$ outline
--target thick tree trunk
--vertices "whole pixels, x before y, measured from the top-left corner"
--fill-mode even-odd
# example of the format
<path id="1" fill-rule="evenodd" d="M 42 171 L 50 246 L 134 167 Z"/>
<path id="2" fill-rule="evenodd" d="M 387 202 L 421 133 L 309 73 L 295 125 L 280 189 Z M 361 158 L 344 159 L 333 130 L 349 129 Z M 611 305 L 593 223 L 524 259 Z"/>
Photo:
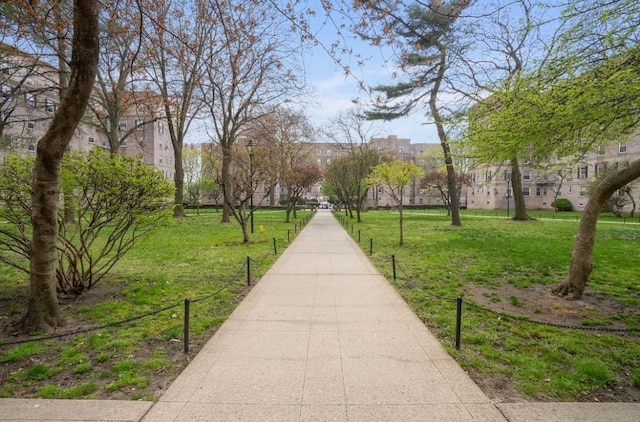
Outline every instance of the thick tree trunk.
<path id="1" fill-rule="evenodd" d="M 583 216 L 578 229 L 578 233 L 575 240 L 570 269 L 566 279 L 558 286 L 552 292 L 570 299 L 581 299 L 593 267 L 592 260 L 592 255 L 595 239 L 597 220 L 601 209 L 615 191 L 636 179 L 640 177 L 640 159 L 633 162 L 627 167 L 604 178 L 596 187 L 585 208 Z"/>
<path id="2" fill-rule="evenodd" d="M 525 200 L 522 185 L 522 177 L 517 157 L 514 157 L 511 161 L 511 178 L 514 201 L 514 213 L 513 220 L 522 221 L 526 221 L 531 219 L 528 215 L 525 203 Z"/>
<path id="3" fill-rule="evenodd" d="M 33 208 L 32 215 L 33 231 L 31 247 L 30 270 L 30 295 L 28 309 L 23 322 L 24 332 L 51 331 L 61 324 L 62 319 L 56 296 L 56 261 L 57 219 L 60 191 L 59 182 L 60 166 L 63 155 L 86 108 L 93 86 L 96 74 L 99 53 L 98 40 L 98 2 L 94 0 L 75 0 L 73 13 L 74 33 L 72 45 L 71 75 L 68 87 L 48 130 L 38 144 L 33 178 L 32 197 Z"/>

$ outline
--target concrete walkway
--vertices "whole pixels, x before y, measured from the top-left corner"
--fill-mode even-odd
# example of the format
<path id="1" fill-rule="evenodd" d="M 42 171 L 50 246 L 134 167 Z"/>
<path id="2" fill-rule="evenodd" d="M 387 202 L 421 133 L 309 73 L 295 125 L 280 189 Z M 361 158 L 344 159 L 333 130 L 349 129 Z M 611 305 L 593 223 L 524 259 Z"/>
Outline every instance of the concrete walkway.
<path id="1" fill-rule="evenodd" d="M 586 422 L 608 420 L 623 422 L 640 421 L 640 404 L 492 403 L 448 354 L 376 269 L 329 212 L 319 212 L 172 385 L 157 403 L 0 399 L 0 420 L 30 421 L 133 421 L 154 422 L 177 421 L 335 421 L 340 422 L 409 421 L 512 421 L 575 421 Z"/>

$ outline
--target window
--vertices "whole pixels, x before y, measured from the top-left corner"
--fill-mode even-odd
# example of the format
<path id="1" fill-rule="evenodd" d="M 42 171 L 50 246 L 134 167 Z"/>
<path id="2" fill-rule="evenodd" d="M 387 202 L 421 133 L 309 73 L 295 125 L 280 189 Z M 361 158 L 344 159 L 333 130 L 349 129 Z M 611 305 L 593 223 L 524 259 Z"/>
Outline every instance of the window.
<path id="1" fill-rule="evenodd" d="M 584 165 L 586 166 L 579 167 L 578 170 L 578 178 L 580 179 L 584 179 L 588 177 L 588 166 Z"/>
<path id="2" fill-rule="evenodd" d="M 144 120 L 137 120 L 135 121 L 136 127 L 136 129 L 140 131 L 143 131 L 145 128 Z"/>
<path id="3" fill-rule="evenodd" d="M 581 197 L 585 197 L 586 195 L 586 186 L 585 188 L 584 186 L 580 188 L 580 191 L 579 196 Z"/>
<path id="4" fill-rule="evenodd" d="M 332 155 L 332 150 L 328 149 L 330 150 L 327 150 L 327 154 L 325 155 L 330 156 Z"/>
<path id="5" fill-rule="evenodd" d="M 95 137 L 93 135 L 89 135 L 88 137 L 88 141 L 90 144 L 94 144 L 95 142 Z"/>
<path id="6" fill-rule="evenodd" d="M 531 171 L 529 170 L 524 170 L 522 174 L 522 176 L 523 180 L 531 180 Z"/>
<path id="7" fill-rule="evenodd" d="M 32 117 L 28 117 L 27 122 L 27 128 L 32 130 L 35 129 L 35 125 L 36 125 L 35 121 Z"/>
<path id="8" fill-rule="evenodd" d="M 402 153 L 404 152 L 404 148 L 403 146 L 399 146 L 399 152 Z"/>
<path id="9" fill-rule="evenodd" d="M 491 171 L 487 171 L 485 174 L 485 181 L 491 181 L 492 175 Z"/>
<path id="10" fill-rule="evenodd" d="M 599 145 L 597 150 L 597 154 L 601 156 L 604 155 L 605 155 L 605 146 L 603 145 Z"/>
<path id="11" fill-rule="evenodd" d="M 536 196 L 539 197 L 542 195 L 542 190 L 540 186 L 537 186 L 536 189 Z"/>
<path id="12" fill-rule="evenodd" d="M 319 157 L 317 160 L 317 164 L 320 165 L 322 164 L 322 161 Z"/>
<path id="13" fill-rule="evenodd" d="M 127 145 L 127 140 L 123 140 L 122 142 L 121 140 L 120 147 L 126 147 Z"/>
<path id="14" fill-rule="evenodd" d="M 322 155 L 322 151 L 319 149 L 317 149 L 316 154 L 317 156 L 321 156 Z"/>
<path id="15" fill-rule="evenodd" d="M 36 95 L 27 93 L 26 96 L 26 103 L 27 107 L 31 108 L 35 108 L 37 105 L 37 99 Z"/>
<path id="16" fill-rule="evenodd" d="M 162 149 L 163 148 L 163 144 L 161 140 L 159 143 L 159 148 Z"/>
<path id="17" fill-rule="evenodd" d="M 511 174 L 512 174 L 510 170 L 505 170 L 504 173 L 504 180 L 511 180 Z"/>
<path id="18" fill-rule="evenodd" d="M 604 171 L 606 167 L 605 163 L 597 163 L 599 164 L 595 164 L 594 169 L 595 175 L 597 175 Z"/>
<path id="19" fill-rule="evenodd" d="M 528 197 L 530 196 L 530 188 L 528 187 L 523 187 L 523 196 Z"/>
<path id="20" fill-rule="evenodd" d="M 127 122 L 125 121 L 120 121 L 119 123 L 118 130 L 122 131 L 126 131 L 127 129 Z"/>
<path id="21" fill-rule="evenodd" d="M 28 151 L 36 151 L 36 143 L 34 139 L 28 139 Z"/>
<path id="22" fill-rule="evenodd" d="M 573 193 L 573 191 L 572 186 L 569 186 L 568 188 L 568 192 L 569 194 Z"/>
<path id="23" fill-rule="evenodd" d="M 326 162 L 328 166 L 331 162 L 331 158 L 327 158 Z"/>
<path id="24" fill-rule="evenodd" d="M 627 152 L 627 146 L 626 142 L 624 143 L 619 143 L 619 153 L 622 154 Z"/>
<path id="25" fill-rule="evenodd" d="M 54 113 L 56 108 L 55 104 L 53 101 L 46 99 L 45 102 L 45 111 L 48 113 Z"/>
<path id="26" fill-rule="evenodd" d="M 165 126 L 164 122 L 158 122 L 158 129 L 159 133 L 164 134 L 165 130 Z"/>
<path id="27" fill-rule="evenodd" d="M 159 164 L 163 164 L 163 157 L 159 157 Z"/>

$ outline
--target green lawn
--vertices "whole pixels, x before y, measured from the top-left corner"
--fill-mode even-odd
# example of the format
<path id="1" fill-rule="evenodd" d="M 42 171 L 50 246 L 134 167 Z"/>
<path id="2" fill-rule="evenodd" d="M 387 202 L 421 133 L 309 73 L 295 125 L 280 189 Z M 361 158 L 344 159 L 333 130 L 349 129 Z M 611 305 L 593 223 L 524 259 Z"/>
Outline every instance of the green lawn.
<path id="1" fill-rule="evenodd" d="M 265 273 L 277 258 L 274 252 L 274 238 L 279 255 L 300 230 L 301 222 L 310 216 L 309 212 L 300 213 L 298 220 L 284 224 L 284 211 L 260 211 L 255 216 L 255 233 L 250 244 L 242 244 L 242 234 L 238 223 L 220 224 L 221 213 L 210 212 L 177 220 L 174 224 L 161 228 L 149 238 L 137 244 L 114 268 L 107 278 L 81 297 L 63 299 L 62 305 L 67 321 L 61 332 L 89 329 L 151 314 L 127 323 L 57 339 L 0 346 L 0 397 L 154 399 L 183 368 L 234 309 L 248 291 L 247 282 L 246 257 L 250 257 L 253 282 Z M 27 303 L 28 280 L 26 275 L 0 265 L 0 341 L 5 343 L 25 339 L 21 336 L 13 336 L 11 325 L 18 321 Z M 191 347 L 188 356 L 183 353 L 184 301 L 190 297 L 190 325 Z"/>
<path id="2" fill-rule="evenodd" d="M 640 329 L 640 225 L 606 217 L 599 225 L 594 257 L 594 270 L 583 301 L 569 302 L 551 295 L 551 287 L 562 280 L 568 270 L 577 223 L 573 217 L 540 213 L 543 219 L 529 222 L 515 222 L 491 213 L 464 212 L 462 227 L 453 227 L 444 212 L 416 210 L 405 214 L 405 246 L 399 246 L 398 212 L 385 211 L 364 213 L 362 225 L 337 214 L 368 255 L 373 242 L 373 262 L 389 280 L 394 280 L 391 256 L 395 256 L 397 279 L 393 284 L 418 315 L 440 339 L 454 357 L 483 385 L 502 385 L 538 400 L 631 400 L 640 398 L 640 331 L 617 332 Z M 458 352 L 454 347 L 456 306 L 454 298 L 463 296 L 462 345 Z M 553 325 L 570 326 L 589 330 L 558 328 Z"/>

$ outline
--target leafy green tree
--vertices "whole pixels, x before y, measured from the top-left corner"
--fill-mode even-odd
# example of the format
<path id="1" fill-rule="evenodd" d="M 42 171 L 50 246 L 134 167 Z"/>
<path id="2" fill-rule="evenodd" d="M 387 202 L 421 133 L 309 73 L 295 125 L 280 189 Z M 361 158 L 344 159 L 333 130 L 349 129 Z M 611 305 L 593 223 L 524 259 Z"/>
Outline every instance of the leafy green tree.
<path id="1" fill-rule="evenodd" d="M 640 121 L 637 105 L 640 97 L 640 46 L 636 43 L 640 33 L 637 23 L 640 7 L 636 1 L 622 0 L 617 2 L 572 0 L 563 15 L 566 20 L 553 41 L 551 53 L 540 63 L 540 67 L 515 79 L 509 89 L 502 90 L 490 113 L 481 114 L 490 118 L 487 126 L 495 130 L 509 132 L 515 150 L 529 144 L 533 158 L 554 156 L 558 159 L 586 154 L 604 143 L 623 138 L 636 130 Z M 640 177 L 640 159 L 603 178 L 594 190 L 585 207 L 574 245 L 569 273 L 563 282 L 553 290 L 556 294 L 573 299 L 581 298 L 593 268 L 592 259 L 597 219 L 602 208 L 615 192 Z"/>
<path id="2" fill-rule="evenodd" d="M 397 160 L 389 162 L 384 162 L 376 166 L 367 179 L 369 186 L 383 186 L 387 192 L 398 206 L 399 216 L 400 239 L 399 244 L 404 245 L 403 222 L 403 201 L 405 188 L 414 178 L 419 177 L 423 174 L 423 170 L 414 164 Z"/>
<path id="3" fill-rule="evenodd" d="M 133 245 L 171 218 L 171 198 L 174 192 L 174 186 L 165 180 L 160 172 L 131 157 L 110 156 L 99 148 L 88 154 L 76 152 L 65 155 L 61 170 L 61 185 L 67 193 L 65 199 L 72 201 L 76 214 L 73 223 L 68 223 L 61 211 L 58 216 L 56 275 L 58 293 L 78 295 L 91 288 L 100 281 Z M 33 210 L 29 199 L 32 193 L 31 182 L 34 160 L 13 155 L 9 158 L 6 165 L 0 168 L 0 201 L 3 205 L 0 209 L 0 217 L 11 223 L 0 229 L 0 260 L 30 274 L 30 270 L 26 263 L 30 260 L 32 251 L 29 234 L 32 230 L 30 216 Z"/>

